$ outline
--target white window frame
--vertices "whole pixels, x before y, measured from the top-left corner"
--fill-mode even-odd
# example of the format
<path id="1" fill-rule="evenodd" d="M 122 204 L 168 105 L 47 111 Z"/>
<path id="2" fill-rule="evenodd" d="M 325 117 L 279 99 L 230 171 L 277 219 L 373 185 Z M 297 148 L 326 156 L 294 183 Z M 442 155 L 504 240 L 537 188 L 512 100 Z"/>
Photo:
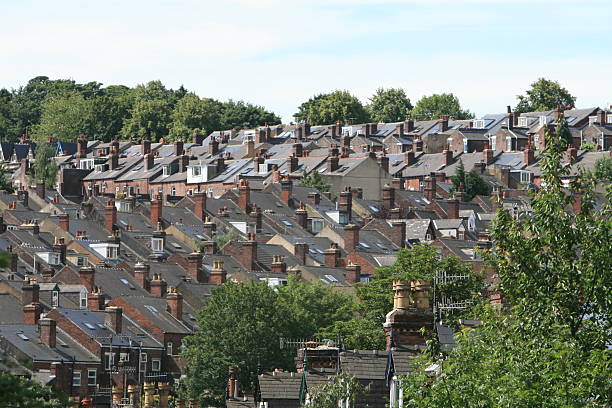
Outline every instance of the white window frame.
<path id="1" fill-rule="evenodd" d="M 167 342 L 166 347 L 166 354 L 169 356 L 173 356 L 173 343 L 171 342 Z"/>
<path id="2" fill-rule="evenodd" d="M 528 127 L 529 125 L 528 118 L 526 117 L 519 117 L 518 120 L 518 126 L 521 127 Z"/>
<path id="3" fill-rule="evenodd" d="M 120 355 L 120 360 L 124 361 L 125 362 L 129 362 L 130 355 L 129 352 L 121 352 Z"/>
<path id="4" fill-rule="evenodd" d="M 104 355 L 104 366 L 105 370 L 110 371 L 114 365 L 115 355 L 113 352 L 105 352 Z"/>
<path id="5" fill-rule="evenodd" d="M 507 137 L 506 140 L 506 151 L 512 151 L 512 139 L 511 137 Z"/>
<path id="6" fill-rule="evenodd" d="M 172 196 L 176 196 L 176 187 L 172 187 L 171 190 L 171 194 Z"/>
<path id="7" fill-rule="evenodd" d="M 463 140 L 463 151 L 464 153 L 468 153 L 468 140 L 469 139 L 465 138 Z"/>
<path id="8" fill-rule="evenodd" d="M 79 305 L 81 309 L 87 309 L 88 305 L 87 298 L 87 290 L 86 292 L 85 290 L 80 292 L 79 297 L 80 302 Z"/>
<path id="9" fill-rule="evenodd" d="M 146 368 L 148 359 L 147 353 L 145 352 L 141 352 L 140 354 L 139 367 L 139 371 L 142 372 L 146 372 Z"/>
<path id="10" fill-rule="evenodd" d="M 78 256 L 77 259 L 77 266 L 81 267 L 86 266 L 87 266 L 86 261 L 87 257 L 85 256 Z"/>
<path id="11" fill-rule="evenodd" d="M 55 290 L 53 290 L 52 293 L 52 306 L 55 307 L 59 307 L 59 291 Z"/>
<path id="12" fill-rule="evenodd" d="M 75 370 L 77 369 L 73 370 L 72 383 L 73 386 L 81 386 L 81 378 L 82 374 L 80 370 Z"/>
<path id="13" fill-rule="evenodd" d="M 195 176 L 200 176 L 202 172 L 202 170 L 201 166 L 193 166 L 192 169 L 192 175 Z"/>
<path id="14" fill-rule="evenodd" d="M 90 386 L 96 386 L 97 384 L 97 370 L 95 369 L 88 369 L 87 372 L 87 385 Z"/>
<path id="15" fill-rule="evenodd" d="M 107 258 L 112 259 L 116 259 L 118 256 L 118 248 L 110 246 L 108 247 L 107 248 Z"/>
<path id="16" fill-rule="evenodd" d="M 490 148 L 495 151 L 496 149 L 496 143 L 497 137 L 495 136 L 491 136 L 490 139 Z"/>
<path id="17" fill-rule="evenodd" d="M 151 365 L 152 369 L 152 371 L 157 372 L 161 371 L 161 359 L 152 359 Z"/>
<path id="18" fill-rule="evenodd" d="M 153 252 L 160 253 L 164 252 L 164 240 L 163 238 L 159 238 L 153 237 L 151 240 L 151 249 Z"/>
<path id="19" fill-rule="evenodd" d="M 607 114 L 606 117 L 606 123 L 608 124 L 612 124 L 612 114 Z"/>

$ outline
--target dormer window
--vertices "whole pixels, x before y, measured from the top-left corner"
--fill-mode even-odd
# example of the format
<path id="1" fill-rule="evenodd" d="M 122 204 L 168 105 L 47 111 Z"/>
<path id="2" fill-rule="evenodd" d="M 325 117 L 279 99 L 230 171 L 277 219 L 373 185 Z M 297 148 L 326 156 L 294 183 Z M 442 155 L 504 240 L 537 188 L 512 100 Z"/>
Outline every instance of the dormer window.
<path id="1" fill-rule="evenodd" d="M 612 114 L 608 114 L 606 117 L 606 123 L 608 124 L 612 124 Z"/>
<path id="2" fill-rule="evenodd" d="M 87 309 L 87 290 L 84 290 L 80 292 L 80 308 L 83 309 Z"/>
<path id="3" fill-rule="evenodd" d="M 200 176 L 201 174 L 201 167 L 199 166 L 196 166 L 192 167 L 192 172 L 193 176 Z"/>
<path id="4" fill-rule="evenodd" d="M 52 307 L 59 307 L 59 291 L 57 290 L 53 290 L 52 293 Z"/>
<path id="5" fill-rule="evenodd" d="M 171 175 L 171 166 L 169 165 L 164 165 L 163 168 L 163 176 L 167 176 Z"/>
<path id="6" fill-rule="evenodd" d="M 539 117 L 539 123 L 541 126 L 546 125 L 548 121 L 547 117 L 542 115 L 542 116 Z"/>
<path id="7" fill-rule="evenodd" d="M 519 117 L 518 123 L 519 127 L 527 127 L 529 126 L 528 119 L 527 117 Z"/>
<path id="8" fill-rule="evenodd" d="M 485 127 L 485 120 L 481 119 L 479 120 L 474 120 L 473 123 L 473 128 L 480 129 L 486 128 Z"/>
<path id="9" fill-rule="evenodd" d="M 152 238 L 151 244 L 151 248 L 153 252 L 158 253 L 163 253 L 164 249 L 164 239 L 162 238 Z"/>

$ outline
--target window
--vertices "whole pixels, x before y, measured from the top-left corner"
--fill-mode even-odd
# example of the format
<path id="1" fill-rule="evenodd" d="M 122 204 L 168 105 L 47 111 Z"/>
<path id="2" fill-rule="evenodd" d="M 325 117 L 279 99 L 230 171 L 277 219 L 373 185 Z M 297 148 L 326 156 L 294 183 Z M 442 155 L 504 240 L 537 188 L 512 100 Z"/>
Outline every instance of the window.
<path id="1" fill-rule="evenodd" d="M 84 291 L 80 292 L 80 308 L 83 309 L 87 309 L 87 291 Z"/>
<path id="2" fill-rule="evenodd" d="M 105 370 L 110 371 L 112 368 L 114 364 L 114 353 L 110 352 L 106 352 L 104 355 L 104 364 Z"/>
<path id="3" fill-rule="evenodd" d="M 151 248 L 153 252 L 155 252 L 160 253 L 164 251 L 164 239 L 162 238 L 152 238 L 151 244 Z"/>
<path id="4" fill-rule="evenodd" d="M 542 125 L 546 125 L 548 121 L 546 116 L 539 116 L 539 123 L 542 127 Z"/>
<path id="5" fill-rule="evenodd" d="M 176 196 L 176 187 L 172 187 L 171 190 L 171 194 L 172 196 Z"/>
<path id="6" fill-rule="evenodd" d="M 120 355 L 120 361 L 128 362 L 129 360 L 129 353 L 125 352 L 121 352 Z"/>
<path id="7" fill-rule="evenodd" d="M 608 124 L 612 124 L 612 114 L 608 114 L 606 117 L 606 121 Z"/>
<path id="8" fill-rule="evenodd" d="M 201 167 L 199 166 L 196 166 L 192 167 L 192 172 L 193 176 L 200 176 L 201 174 Z"/>
<path id="9" fill-rule="evenodd" d="M 536 134 L 535 133 L 534 138 L 535 147 L 538 148 L 540 143 L 540 139 L 538 134 Z"/>
<path id="10" fill-rule="evenodd" d="M 496 136 L 491 136 L 490 139 L 490 146 L 492 150 L 496 150 Z"/>
<path id="11" fill-rule="evenodd" d="M 518 119 L 518 123 L 519 127 L 528 127 L 529 125 L 528 118 L 526 117 L 519 117 Z"/>
<path id="12" fill-rule="evenodd" d="M 152 371 L 160 371 L 161 369 L 161 360 L 159 359 L 152 359 Z"/>
<path id="13" fill-rule="evenodd" d="M 81 267 L 86 266 L 86 257 L 80 256 L 78 257 L 77 258 L 77 266 Z"/>
<path id="14" fill-rule="evenodd" d="M 463 140 L 463 149 L 464 153 L 468 153 L 468 140 L 469 139 L 465 138 Z"/>
<path id="15" fill-rule="evenodd" d="M 95 386 L 97 383 L 97 370 L 93 369 L 89 369 L 88 372 L 88 381 L 87 385 L 90 386 Z"/>
<path id="16" fill-rule="evenodd" d="M 512 151 L 512 139 L 511 137 L 507 137 L 506 140 L 506 151 Z"/>
<path id="17" fill-rule="evenodd" d="M 147 363 L 147 356 L 146 352 L 142 352 L 140 355 L 140 361 L 139 368 L 140 372 L 144 372 L 146 371 Z"/>
<path id="18" fill-rule="evenodd" d="M 81 371 L 74 370 L 73 373 L 72 385 L 75 386 L 80 386 L 81 384 Z"/>
<path id="19" fill-rule="evenodd" d="M 173 354 L 173 344 L 172 342 L 168 342 L 166 348 L 166 352 L 168 356 L 172 356 Z"/>
<path id="20" fill-rule="evenodd" d="M 118 248 L 114 247 L 107 247 L 107 258 L 112 259 L 116 259 L 118 256 Z"/>
<path id="21" fill-rule="evenodd" d="M 55 307 L 59 307 L 59 291 L 54 290 L 53 292 L 52 290 L 52 306 Z"/>
<path id="22" fill-rule="evenodd" d="M 163 165 L 163 176 L 169 176 L 171 173 L 171 169 L 169 165 L 165 165 L 164 167 Z"/>

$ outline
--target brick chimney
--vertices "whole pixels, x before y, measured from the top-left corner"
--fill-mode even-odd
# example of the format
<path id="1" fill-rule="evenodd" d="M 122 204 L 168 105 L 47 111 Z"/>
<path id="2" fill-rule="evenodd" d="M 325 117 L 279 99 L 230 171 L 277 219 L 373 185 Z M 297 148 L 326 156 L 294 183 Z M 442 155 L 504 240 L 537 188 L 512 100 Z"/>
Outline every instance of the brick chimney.
<path id="1" fill-rule="evenodd" d="M 337 243 L 332 243 L 330 248 L 329 248 L 324 251 L 324 267 L 330 267 L 334 268 L 339 266 L 340 262 L 340 257 L 341 253 L 338 247 Z"/>
<path id="2" fill-rule="evenodd" d="M 24 319 L 23 323 L 33 325 L 38 324 L 40 317 L 42 308 L 40 303 L 31 303 L 23 306 L 23 313 Z"/>
<path id="3" fill-rule="evenodd" d="M 192 143 L 201 146 L 205 138 L 205 135 L 200 132 L 196 131 L 194 131 L 192 135 Z"/>
<path id="4" fill-rule="evenodd" d="M 329 157 L 329 170 L 330 172 L 334 172 L 339 169 L 339 159 L 338 155 L 334 155 Z"/>
<path id="5" fill-rule="evenodd" d="M 341 191 L 339 195 L 338 206 L 339 211 L 347 213 L 349 221 L 351 219 L 352 213 L 352 198 L 353 198 L 350 186 L 346 186 L 343 191 Z"/>
<path id="6" fill-rule="evenodd" d="M 383 187 L 382 196 L 383 204 L 383 208 L 387 210 L 390 210 L 395 207 L 395 189 L 386 183 Z"/>
<path id="7" fill-rule="evenodd" d="M 57 330 L 56 325 L 56 321 L 52 319 L 44 318 L 39 320 L 38 325 L 39 323 L 39 328 L 40 340 L 45 344 L 51 348 L 56 348 L 56 336 Z"/>
<path id="8" fill-rule="evenodd" d="M 216 254 L 218 249 L 217 247 L 217 243 L 214 241 L 205 241 L 202 243 L 203 249 L 203 251 L 205 255 L 212 255 Z"/>
<path id="9" fill-rule="evenodd" d="M 60 261 L 62 264 L 66 264 L 66 259 L 67 247 L 65 243 L 65 241 L 63 237 L 57 238 L 56 236 L 55 241 L 55 242 L 53 246 L 53 251 L 60 254 Z"/>
<path id="10" fill-rule="evenodd" d="M 106 204 L 104 212 L 105 214 L 104 226 L 107 231 L 112 232 L 117 224 L 117 210 L 115 206 L 115 203 L 113 199 L 109 199 Z"/>
<path id="11" fill-rule="evenodd" d="M 145 154 L 143 159 L 144 165 L 144 169 L 147 170 L 147 171 L 152 169 L 154 165 L 154 157 L 153 155 L 149 153 L 150 154 Z"/>
<path id="12" fill-rule="evenodd" d="M 104 309 L 105 315 L 105 325 L 110 329 L 117 334 L 120 334 L 122 331 L 122 307 L 109 306 Z"/>
<path id="13" fill-rule="evenodd" d="M 444 164 L 447 166 L 453 163 L 453 152 L 450 150 L 445 149 L 442 153 L 444 158 Z"/>
<path id="14" fill-rule="evenodd" d="M 162 198 L 160 194 L 159 193 L 154 195 L 152 202 L 151 200 L 150 209 L 150 220 L 155 226 L 159 222 L 162 217 L 162 211 L 163 207 L 162 202 Z"/>
<path id="15" fill-rule="evenodd" d="M 403 136 L 404 134 L 404 124 L 403 122 L 396 124 L 396 128 L 395 133 L 399 136 Z"/>
<path id="16" fill-rule="evenodd" d="M 184 152 L 184 142 L 181 140 L 176 140 L 174 143 L 174 145 L 173 152 L 175 156 L 182 156 Z"/>
<path id="17" fill-rule="evenodd" d="M 86 288 L 88 292 L 92 291 L 95 285 L 95 269 L 90 266 L 86 266 L 79 268 L 79 275 L 80 283 Z"/>
<path id="18" fill-rule="evenodd" d="M 247 240 L 242 242 L 242 251 L 241 255 L 242 265 L 246 268 L 250 270 L 256 269 L 257 255 L 257 242 L 255 238 L 255 234 L 249 233 L 247 237 Z"/>
<path id="19" fill-rule="evenodd" d="M 201 283 L 205 282 L 206 280 L 202 266 L 202 252 L 194 252 L 187 255 L 187 272 L 190 277 L 195 281 Z"/>
<path id="20" fill-rule="evenodd" d="M 160 274 L 155 274 L 154 272 L 152 280 L 149 282 L 150 290 L 150 295 L 157 297 L 165 297 L 167 290 L 167 285 L 166 281 L 162 279 Z"/>
<path id="21" fill-rule="evenodd" d="M 303 155 L 303 144 L 301 143 L 294 143 L 292 146 L 292 152 L 295 157 L 302 157 Z"/>
<path id="22" fill-rule="evenodd" d="M 100 288 L 96 287 L 92 292 L 87 294 L 88 304 L 88 310 L 93 311 L 103 311 L 105 307 L 105 296 L 102 292 Z"/>
<path id="23" fill-rule="evenodd" d="M 151 141 L 146 139 L 142 139 L 141 144 L 141 154 L 144 158 L 144 156 L 151 153 Z"/>
<path id="24" fill-rule="evenodd" d="M 440 118 L 440 120 L 438 124 L 438 128 L 440 132 L 445 132 L 447 129 L 448 131 L 448 124 L 449 116 L 447 115 L 441 115 Z"/>
<path id="25" fill-rule="evenodd" d="M 409 166 L 415 163 L 416 163 L 415 153 L 412 151 L 408 151 L 404 153 L 404 155 L 403 160 L 405 164 Z"/>
<path id="26" fill-rule="evenodd" d="M 59 214 L 58 219 L 60 228 L 64 231 L 69 232 L 70 223 L 68 214 L 62 213 L 63 214 Z"/>
<path id="27" fill-rule="evenodd" d="M 216 223 L 209 218 L 207 216 L 203 225 L 203 232 L 207 237 L 211 238 L 215 235 L 216 227 Z"/>
<path id="28" fill-rule="evenodd" d="M 114 170 L 118 168 L 119 164 L 119 155 L 117 151 L 112 149 L 109 161 L 109 166 L 110 170 Z"/>
<path id="29" fill-rule="evenodd" d="M 296 221 L 298 225 L 305 229 L 308 229 L 308 214 L 303 204 L 301 204 L 301 206 L 295 211 Z"/>
<path id="30" fill-rule="evenodd" d="M 490 147 L 489 143 L 487 141 L 487 145 L 483 151 L 483 160 L 487 166 L 493 163 L 494 156 L 494 152 Z"/>
<path id="31" fill-rule="evenodd" d="M 431 202 L 434 200 L 435 194 L 435 179 L 430 176 L 426 176 L 424 179 L 424 195 L 427 200 Z"/>
<path id="32" fill-rule="evenodd" d="M 327 136 L 333 138 L 337 136 L 337 129 L 336 125 L 329 125 L 328 127 L 327 125 L 328 132 Z"/>
<path id="33" fill-rule="evenodd" d="M 22 288 L 22 298 L 21 296 L 22 305 L 27 305 L 33 303 L 39 303 L 39 294 L 40 288 L 36 281 L 25 278 Z"/>
<path id="34" fill-rule="evenodd" d="M 289 159 L 289 172 L 292 173 L 296 172 L 298 170 L 299 166 L 299 158 L 294 155 L 292 155 Z"/>
<path id="35" fill-rule="evenodd" d="M 248 181 L 241 178 L 239 186 L 239 206 L 245 213 L 249 213 L 250 201 L 250 189 Z"/>
<path id="36" fill-rule="evenodd" d="M 211 140 L 209 141 L 208 148 L 208 153 L 213 156 L 218 154 L 219 150 L 219 142 L 216 137 L 211 137 Z"/>
<path id="37" fill-rule="evenodd" d="M 195 214 L 199 219 L 204 221 L 206 218 L 206 204 L 207 200 L 206 193 L 204 192 L 196 192 L 194 194 L 195 206 L 194 210 Z"/>
<path id="38" fill-rule="evenodd" d="M 351 284 L 360 283 L 361 267 L 362 266 L 354 264 L 351 262 L 344 268 L 346 269 L 345 276 L 346 282 Z"/>
<path id="39" fill-rule="evenodd" d="M 291 207 L 292 205 L 292 190 L 293 184 L 292 180 L 288 177 L 286 177 L 281 180 L 281 191 L 280 195 L 281 201 Z"/>
<path id="40" fill-rule="evenodd" d="M 379 166 L 387 173 L 389 172 L 389 157 L 387 156 L 383 153 L 378 159 Z"/>
<path id="41" fill-rule="evenodd" d="M 273 258 L 271 266 L 271 272 L 273 273 L 282 274 L 286 273 L 287 269 L 286 263 L 284 261 L 283 257 L 279 255 L 274 255 Z"/>
<path id="42" fill-rule="evenodd" d="M 150 265 L 141 262 L 137 262 L 134 267 L 134 277 L 137 282 L 140 286 L 146 290 L 149 290 L 149 285 Z"/>
<path id="43" fill-rule="evenodd" d="M 513 130 L 514 128 L 515 123 L 514 122 L 514 118 L 515 114 L 511 112 L 509 112 L 508 115 L 507 123 L 507 127 L 509 130 Z"/>
<path id="44" fill-rule="evenodd" d="M 213 261 L 213 266 L 210 273 L 209 283 L 217 285 L 220 285 L 226 282 L 227 277 L 227 273 L 224 269 L 224 265 L 223 261 Z"/>
<path id="45" fill-rule="evenodd" d="M 183 319 L 183 296 L 179 293 L 175 287 L 171 287 L 168 294 L 166 296 L 166 301 L 169 313 L 175 318 L 180 321 L 184 320 Z"/>
<path id="46" fill-rule="evenodd" d="M 391 239 L 393 243 L 401 249 L 406 247 L 405 240 L 406 242 L 406 225 L 405 221 L 398 221 L 400 220 L 391 222 L 392 234 Z"/>
<path id="47" fill-rule="evenodd" d="M 40 198 L 44 200 L 46 198 L 45 195 L 45 183 L 43 182 L 37 182 L 35 186 L 36 195 Z"/>
<path id="48" fill-rule="evenodd" d="M 320 204 L 320 193 L 318 192 L 309 192 L 308 195 L 308 204 L 312 206 L 315 206 Z"/>
<path id="49" fill-rule="evenodd" d="M 523 161 L 527 166 L 532 165 L 535 161 L 534 152 L 532 149 L 530 144 L 528 144 L 525 149 L 523 153 Z"/>
<path id="50" fill-rule="evenodd" d="M 298 242 L 294 244 L 294 255 L 299 259 L 301 264 L 305 265 L 306 263 L 306 257 L 309 252 L 309 245 L 306 243 L 300 242 Z"/>
<path id="51" fill-rule="evenodd" d="M 429 282 L 419 281 L 414 282 L 402 281 L 393 281 L 394 303 L 393 310 L 387 314 L 383 326 L 386 333 L 387 343 L 387 351 L 391 351 L 391 338 L 395 339 L 395 346 L 424 346 L 428 335 L 433 329 L 433 314 L 429 307 L 430 286 Z"/>
<path id="52" fill-rule="evenodd" d="M 408 133 L 412 132 L 414 129 L 414 121 L 412 118 L 408 117 L 407 117 L 404 122 L 404 131 Z"/>
<path id="53" fill-rule="evenodd" d="M 459 201 L 456 199 L 449 199 L 451 200 L 447 200 L 447 218 L 450 219 L 459 219 Z"/>
<path id="54" fill-rule="evenodd" d="M 573 145 L 569 145 L 567 152 L 568 162 L 570 163 L 574 163 L 577 159 L 577 150 Z"/>
<path id="55" fill-rule="evenodd" d="M 246 156 L 247 158 L 251 158 L 255 157 L 255 145 L 253 140 L 248 140 L 246 143 Z"/>
<path id="56" fill-rule="evenodd" d="M 349 224 L 344 227 L 344 247 L 345 251 L 350 252 L 354 252 L 359 244 L 359 240 L 360 226 L 353 224 Z"/>

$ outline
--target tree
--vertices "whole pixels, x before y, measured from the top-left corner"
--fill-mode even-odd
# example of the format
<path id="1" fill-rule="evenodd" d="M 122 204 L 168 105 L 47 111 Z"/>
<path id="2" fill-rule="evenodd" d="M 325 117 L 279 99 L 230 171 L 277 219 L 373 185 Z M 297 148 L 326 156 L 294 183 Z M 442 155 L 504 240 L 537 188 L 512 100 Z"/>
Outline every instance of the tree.
<path id="1" fill-rule="evenodd" d="M 0 190 L 5 191 L 11 194 L 15 191 L 14 190 L 12 183 L 7 179 L 6 169 L 4 165 L 0 165 Z"/>
<path id="2" fill-rule="evenodd" d="M 379 88 L 376 92 L 370 99 L 370 103 L 368 107 L 371 119 L 376 122 L 396 122 L 403 121 L 410 113 L 413 107 L 404 90 L 400 88 L 388 88 L 390 89 Z"/>
<path id="3" fill-rule="evenodd" d="M 338 121 L 357 123 L 364 123 L 370 121 L 368 112 L 359 99 L 352 95 L 347 91 L 338 90 L 331 93 L 316 95 L 300 105 L 298 112 L 294 114 L 295 120 L 299 122 L 306 122 L 315 125 L 322 125 L 334 123 Z"/>
<path id="4" fill-rule="evenodd" d="M 345 373 L 341 373 L 333 377 L 329 382 L 316 386 L 310 388 L 308 401 L 301 407 L 316 408 L 338 408 L 340 401 L 348 401 L 350 406 L 354 406 L 355 402 L 358 401 L 368 393 L 368 389 L 362 385 L 356 377 Z"/>
<path id="5" fill-rule="evenodd" d="M 325 192 L 329 191 L 330 184 L 326 183 L 317 170 L 313 170 L 310 174 L 307 174 L 305 170 L 304 171 L 302 177 L 300 181 L 299 185 L 304 186 L 309 186 L 315 188 L 321 192 Z"/>
<path id="6" fill-rule="evenodd" d="M 404 395 L 413 396 L 405 406 L 412 407 L 483 406 L 490 407 L 523 406 L 554 407 L 606 407 L 612 402 L 609 380 L 612 369 L 612 353 L 609 348 L 612 338 L 610 309 L 612 305 L 612 262 L 609 257 L 611 224 L 609 218 L 611 189 L 607 191 L 605 201 L 596 207 L 593 193 L 597 180 L 585 173 L 567 188 L 563 181 L 569 170 L 563 163 L 565 141 L 549 132 L 546 147 L 541 156 L 543 179 L 542 187 L 532 194 L 532 215 L 514 218 L 506 209 L 500 209 L 492 231 L 494 248 L 483 255 L 490 261 L 499 282 L 498 287 L 510 307 L 502 311 L 487 308 L 472 310 L 474 317 L 482 322 L 474 331 L 464 330 L 457 339 L 459 346 L 443 360 L 431 355 L 423 356 L 421 364 L 415 366 L 414 375 L 406 376 Z M 434 362 L 440 365 L 442 374 L 432 380 L 423 369 Z M 580 193 L 580 211 L 571 210 L 571 204 Z"/>
<path id="7" fill-rule="evenodd" d="M 223 129 L 230 129 L 234 128 L 238 129 L 251 128 L 258 126 L 262 126 L 267 123 L 271 125 L 280 123 L 280 117 L 272 112 L 268 111 L 263 107 L 240 101 L 229 100 L 228 102 L 223 102 L 221 110 L 220 127 Z"/>
<path id="8" fill-rule="evenodd" d="M 0 406 L 4 407 L 35 408 L 62 408 L 72 406 L 68 399 L 62 396 L 56 396 L 51 389 L 29 379 L 23 378 L 7 372 L 0 372 Z"/>
<path id="9" fill-rule="evenodd" d="M 461 109 L 460 103 L 457 97 L 451 93 L 444 93 L 442 94 L 434 94 L 430 96 L 424 96 L 417 102 L 411 114 L 416 120 L 430 120 L 439 118 L 442 115 L 448 115 L 457 120 L 471 119 L 475 116 L 468 110 Z"/>
<path id="10" fill-rule="evenodd" d="M 526 91 L 526 95 L 517 95 L 519 101 L 514 111 L 521 112 L 546 111 L 556 109 L 558 105 L 564 107 L 572 107 L 575 105 L 576 97 L 572 96 L 567 89 L 563 88 L 557 81 L 552 81 L 544 78 L 540 78 L 531 84 L 531 89 Z"/>
<path id="11" fill-rule="evenodd" d="M 188 93 L 178 101 L 174 108 L 172 115 L 173 121 L 170 128 L 169 135 L 171 140 L 184 138 L 192 134 L 194 130 L 198 129 L 205 134 L 210 134 L 211 132 L 220 128 L 221 113 L 223 106 L 221 103 L 213 99 L 207 98 L 201 99 L 193 93 Z"/>
<path id="12" fill-rule="evenodd" d="M 469 172 L 466 172 L 462 160 L 460 160 L 454 176 L 451 176 L 451 180 L 453 185 L 452 190 L 458 192 L 462 183 L 465 192 L 464 201 L 470 201 L 477 195 L 489 196 L 491 192 L 491 188 L 478 173 L 473 170 Z"/>
<path id="13" fill-rule="evenodd" d="M 594 174 L 597 179 L 604 182 L 612 182 L 612 158 L 608 157 L 602 157 L 596 161 L 594 170 Z"/>
<path id="14" fill-rule="evenodd" d="M 3 87 L 0 91 L 0 141 L 11 141 L 10 129 L 12 125 L 11 108 L 12 93 Z"/>
<path id="15" fill-rule="evenodd" d="M 64 94 L 51 96 L 46 98 L 42 106 L 42 112 L 39 124 L 33 126 L 32 132 L 36 139 L 43 142 L 52 137 L 62 140 L 69 141 L 76 141 L 80 135 L 93 136 L 94 128 L 94 113 L 93 104 L 91 99 L 85 99 L 81 94 L 76 91 L 69 91 Z"/>
<path id="16" fill-rule="evenodd" d="M 58 170 L 59 170 L 58 166 L 54 159 L 55 153 L 54 148 L 48 143 L 42 142 L 38 144 L 37 143 L 35 152 L 36 154 L 34 163 L 32 167 L 34 174 L 34 180 L 37 182 L 44 182 L 46 186 L 54 186 L 56 183 Z"/>
<path id="17" fill-rule="evenodd" d="M 175 95 L 171 90 L 167 90 L 163 84 L 159 81 L 152 81 L 144 85 L 138 85 L 133 91 L 134 102 L 130 112 L 130 117 L 125 120 L 124 125 L 121 130 L 121 135 L 125 138 L 143 138 L 156 141 L 168 135 L 168 131 L 171 120 L 171 115 L 175 99 Z"/>
<path id="18" fill-rule="evenodd" d="M 567 149 L 569 147 L 573 144 L 573 138 L 571 133 L 569 127 L 567 120 L 562 116 L 557 122 L 555 129 L 555 135 L 560 141 L 562 145 L 563 149 Z"/>

